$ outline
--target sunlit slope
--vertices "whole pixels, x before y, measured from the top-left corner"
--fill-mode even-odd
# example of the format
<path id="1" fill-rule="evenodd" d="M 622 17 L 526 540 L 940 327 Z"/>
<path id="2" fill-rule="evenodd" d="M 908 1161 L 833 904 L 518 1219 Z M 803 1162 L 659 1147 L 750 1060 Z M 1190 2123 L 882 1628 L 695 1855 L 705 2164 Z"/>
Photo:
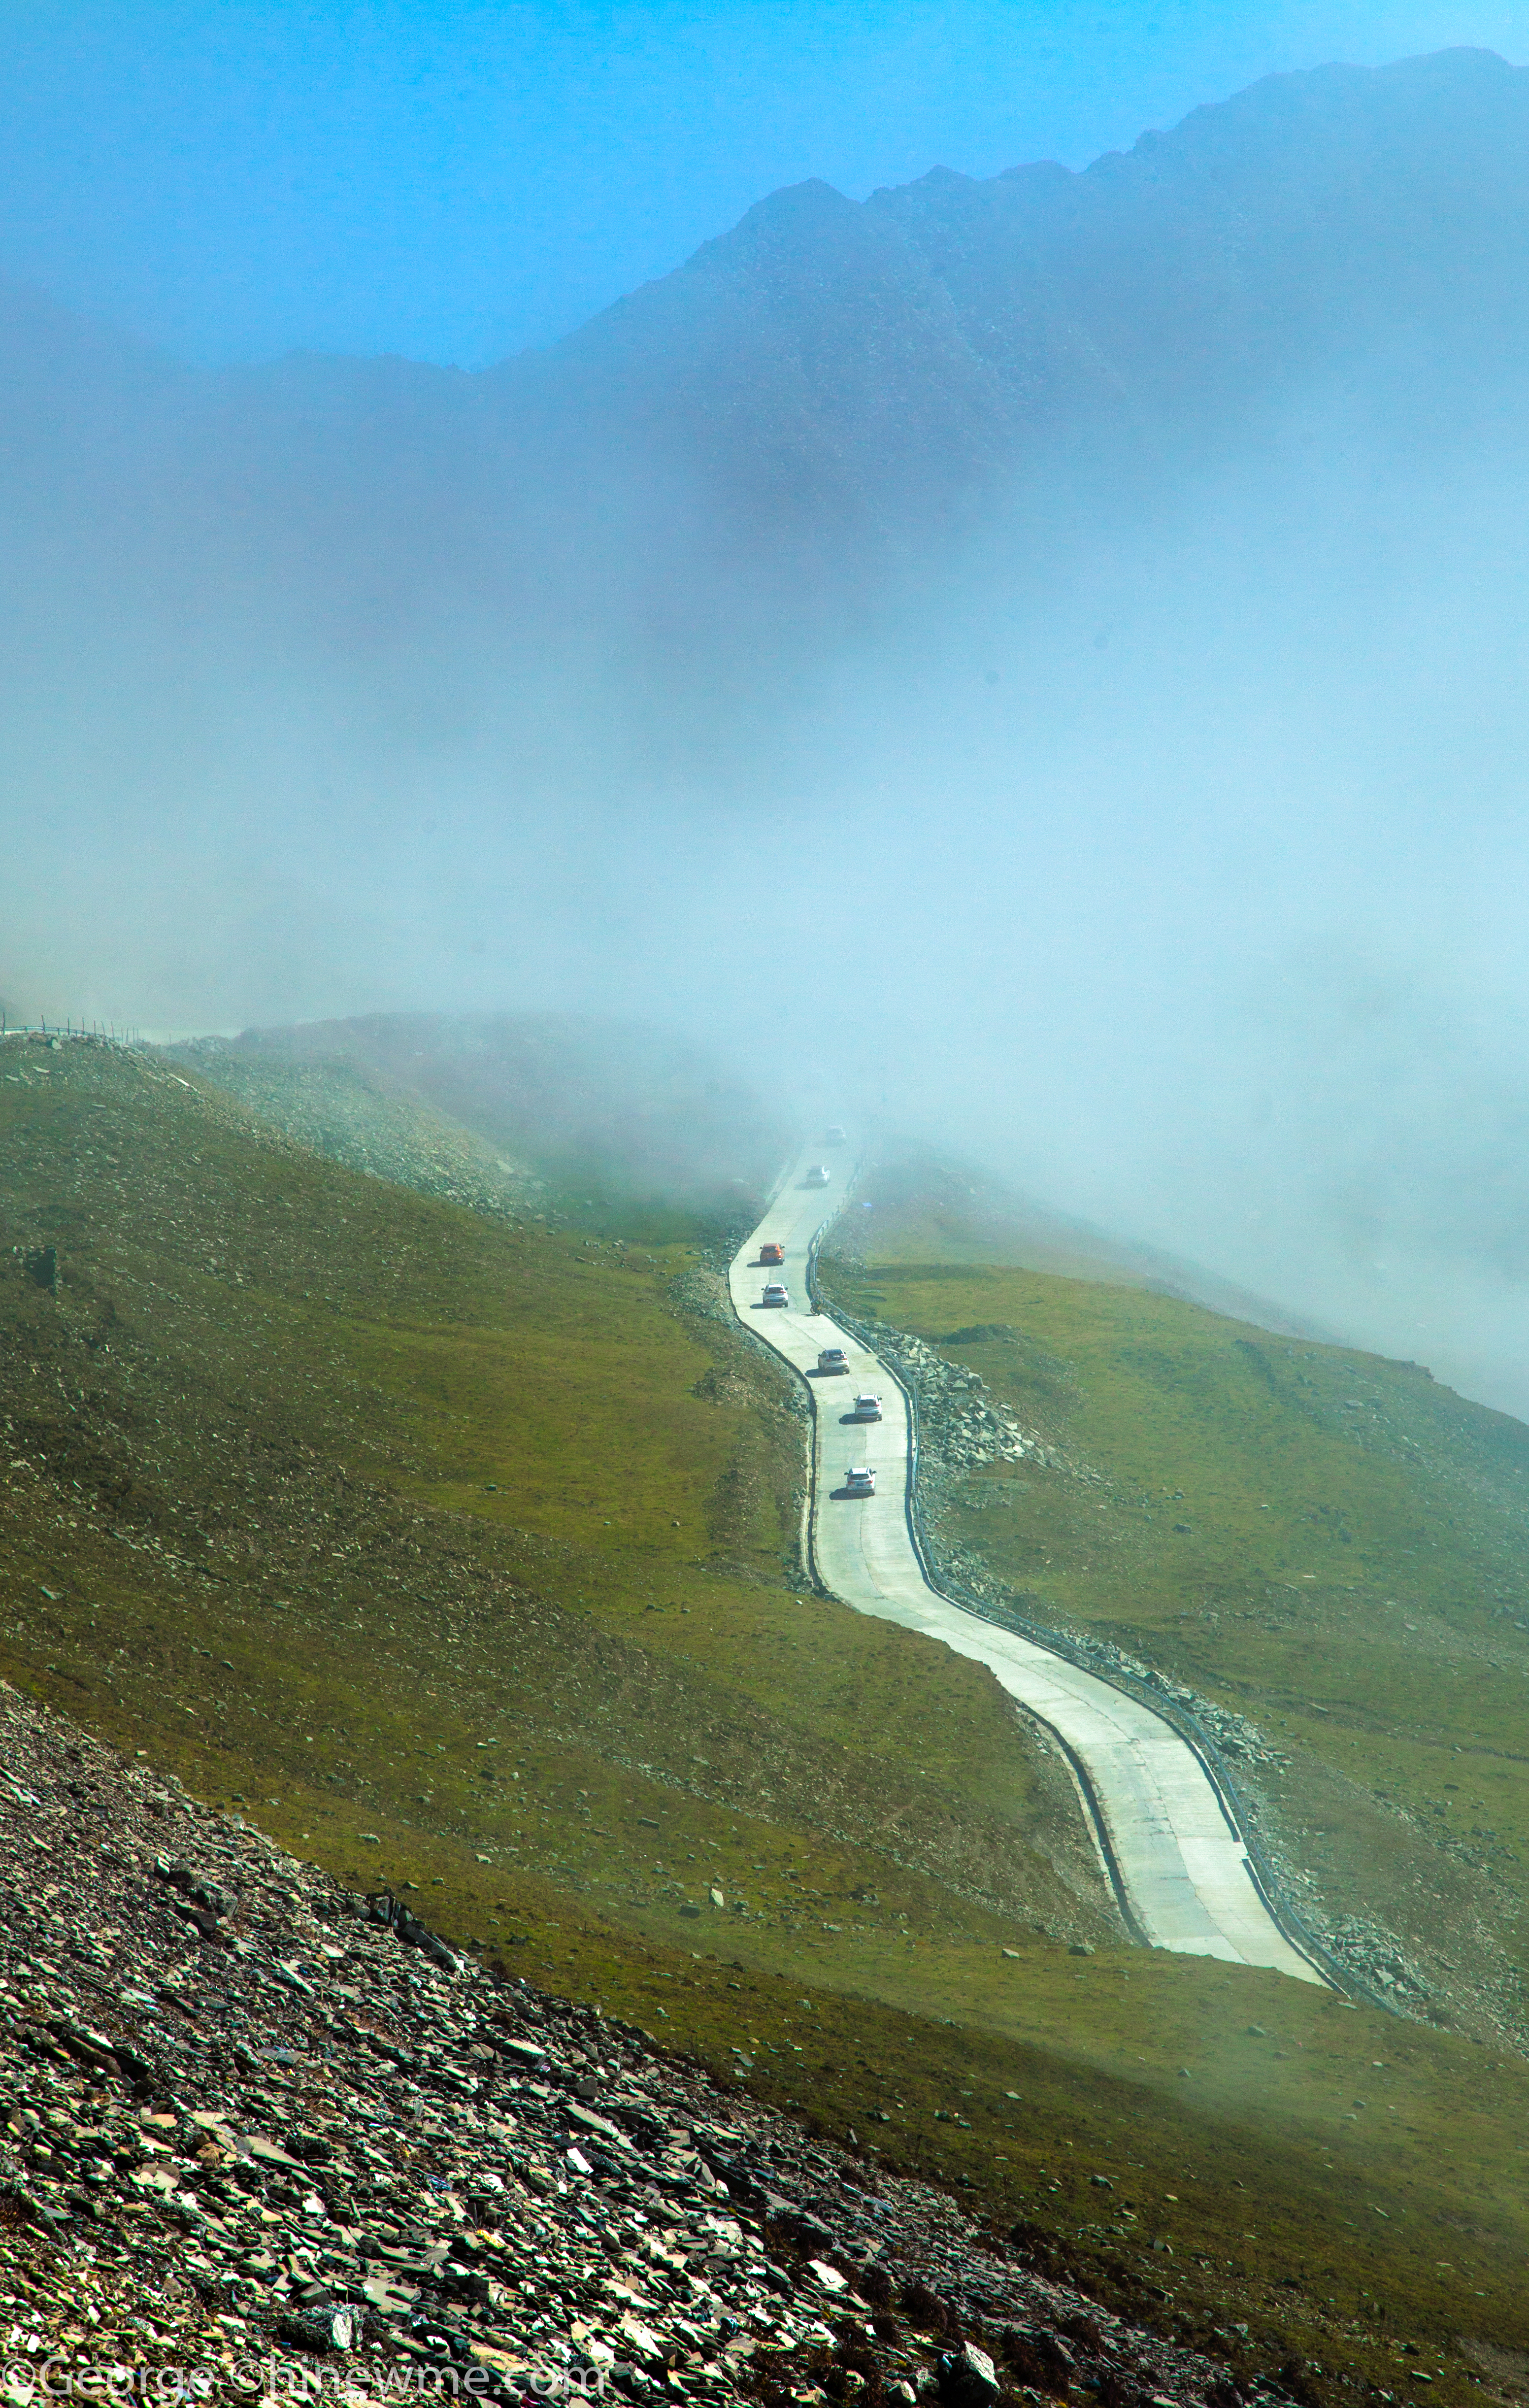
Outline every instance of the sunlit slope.
<path id="1" fill-rule="evenodd" d="M 429 1826 L 445 1793 L 411 1761 L 372 1732 L 348 1695 L 376 1684 L 406 1719 L 449 1704 L 502 1746 L 552 1740 L 583 1768 L 550 1828 L 496 1757 L 472 1765 L 475 1833 L 505 1857 L 602 1880 L 625 1912 L 668 1919 L 710 1895 L 786 1890 L 781 1852 L 729 1836 L 735 1809 L 756 1804 L 793 1833 L 791 1881 L 809 1896 L 831 1878 L 794 1842 L 804 1814 L 832 1852 L 879 1851 L 848 1884 L 885 1894 L 885 1919 L 931 1914 L 921 1885 L 936 1883 L 952 1931 L 981 1911 L 1102 1937 L 1114 1928 L 1064 1777 L 979 1675 L 949 1680 L 942 1654 L 825 1612 L 794 1586 L 804 1428 L 792 1389 L 704 1307 L 721 1297 L 693 1246 L 657 1252 L 500 1226 L 318 1160 L 155 1065 L 87 1047 L 8 1052 L 0 1096 L 0 1170 L 15 1247 L 4 1279 L 9 1525 L 32 1534 L 14 1566 L 19 1660 L 59 1663 L 60 1697 L 152 1714 L 215 1756 L 257 1744 L 373 1815 L 385 1797 Z M 591 1827 L 591 1761 L 685 1788 L 712 1853 Z M 216 1614 L 244 1631 L 204 1656 Z"/>
<path id="2" fill-rule="evenodd" d="M 698 1251 L 606 1247 L 480 1221 L 306 1154 L 160 1067 L 94 1048 L 19 1048 L 0 1055 L 0 1671 L 369 1887 L 392 1879 L 444 1930 L 564 1991 L 595 1998 L 774 2097 L 957 2183 L 1004 2228 L 1019 2216 L 1106 2296 L 1202 2339 L 1244 2371 L 1302 2362 L 1313 2397 L 1349 2398 L 1337 2377 L 1393 2387 L 1415 2363 L 1464 2396 L 1461 2331 L 1522 2345 L 1522 2093 L 1518 2070 L 1451 2034 L 1402 2027 L 1270 1976 L 1198 1966 L 1115 1945 L 1062 1768 L 1023 1740 L 987 1683 L 942 1651 L 813 1600 L 791 1583 L 802 1426 L 771 1370 L 731 1327 L 693 1309 L 716 1291 Z"/>
<path id="3" fill-rule="evenodd" d="M 1423 1369 L 1280 1335 L 1142 1289 L 982 1266 L 905 1263 L 828 1267 L 828 1282 L 849 1308 L 912 1330 L 980 1374 L 1054 1458 L 989 1466 L 956 1482 L 936 1504 L 938 1529 L 996 1573 L 1034 1620 L 1112 1640 L 1218 1705 L 1246 1715 L 1285 1765 L 1252 1758 L 1233 1766 L 1265 1813 L 1294 1889 L 1364 1964 L 1386 1956 L 1381 1930 L 1395 1934 L 1411 2013 L 1522 2030 L 1529 1787 L 1529 1430 L 1435 1383 Z"/>

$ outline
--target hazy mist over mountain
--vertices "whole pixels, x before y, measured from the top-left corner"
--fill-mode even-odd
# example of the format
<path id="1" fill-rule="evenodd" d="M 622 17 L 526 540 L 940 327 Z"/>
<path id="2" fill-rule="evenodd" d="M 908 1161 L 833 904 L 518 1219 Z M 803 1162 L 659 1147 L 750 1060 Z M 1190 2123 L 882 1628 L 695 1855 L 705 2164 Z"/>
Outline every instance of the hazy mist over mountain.
<path id="1" fill-rule="evenodd" d="M 1529 982 L 1522 947 L 1529 483 L 1529 73 L 1464 50 L 1394 65 L 1278 77 L 1079 174 L 1036 165 L 979 183 L 942 171 L 858 205 L 816 183 L 776 194 L 680 268 L 553 348 L 481 373 L 304 355 L 254 370 L 194 370 L 73 319 L 30 290 L 0 291 L 6 882 L 0 985 L 32 1009 L 197 1028 L 379 1010 L 619 1010 L 704 1037 L 767 1094 L 874 1110 L 993 1165 L 1059 1205 L 1180 1253 L 1518 1411 L 1529 1410 Z"/>

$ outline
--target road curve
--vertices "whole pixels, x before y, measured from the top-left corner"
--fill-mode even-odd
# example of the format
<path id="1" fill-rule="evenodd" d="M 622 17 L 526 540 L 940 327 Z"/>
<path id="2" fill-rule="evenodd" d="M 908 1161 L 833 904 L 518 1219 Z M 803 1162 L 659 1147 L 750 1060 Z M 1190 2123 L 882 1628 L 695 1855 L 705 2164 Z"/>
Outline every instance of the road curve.
<path id="1" fill-rule="evenodd" d="M 1279 1930 L 1259 1892 L 1227 1806 L 1201 1759 L 1182 1737 L 1146 1704 L 1030 1641 L 983 1621 L 932 1588 L 913 1542 L 909 1518 L 910 1435 L 904 1392 L 879 1359 L 825 1314 L 811 1313 L 807 1284 L 809 1254 L 821 1232 L 845 1207 L 854 1159 L 852 1144 L 810 1145 L 784 1177 L 764 1217 L 732 1263 L 728 1283 L 738 1319 L 803 1374 L 814 1399 L 811 1547 L 822 1585 L 845 1605 L 923 1633 L 989 1668 L 1010 1697 L 1061 1739 L 1079 1780 L 1118 1899 L 1140 1939 L 1154 1946 L 1273 1969 L 1313 1984 L 1323 1978 Z M 861 1425 L 845 1419 L 857 1388 L 881 1394 L 882 1421 Z M 850 1464 L 874 1466 L 879 1483 L 872 1498 L 845 1496 L 844 1476 Z M 849 1375 L 819 1376 L 819 1349 L 836 1344 L 846 1349 Z M 785 1308 L 762 1303 L 764 1284 L 782 1281 L 791 1297 Z M 786 1258 L 779 1268 L 759 1263 L 764 1242 L 780 1241 Z M 807 1177 L 818 1166 L 830 1171 L 826 1188 Z"/>

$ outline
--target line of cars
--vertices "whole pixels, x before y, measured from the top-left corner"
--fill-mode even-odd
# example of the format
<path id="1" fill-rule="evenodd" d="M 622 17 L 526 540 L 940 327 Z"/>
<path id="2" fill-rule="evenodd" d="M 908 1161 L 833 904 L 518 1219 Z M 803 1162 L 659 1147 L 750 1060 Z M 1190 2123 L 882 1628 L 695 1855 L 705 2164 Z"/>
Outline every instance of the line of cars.
<path id="1" fill-rule="evenodd" d="M 845 1418 L 867 1422 L 882 1420 L 882 1399 L 879 1393 L 862 1391 L 856 1393 Z M 817 1369 L 819 1377 L 831 1377 L 848 1374 L 850 1367 L 846 1350 L 839 1346 L 830 1346 L 820 1349 Z"/>
<path id="2" fill-rule="evenodd" d="M 765 1308 L 779 1309 L 790 1308 L 790 1290 L 784 1280 L 764 1283 L 762 1293 L 762 1303 Z M 783 1242 L 777 1240 L 764 1240 L 761 1244 L 758 1261 L 762 1268 L 784 1267 L 785 1251 Z"/>
<path id="3" fill-rule="evenodd" d="M 786 1258 L 783 1240 L 764 1240 L 756 1261 L 761 1268 L 783 1267 Z M 765 1305 L 777 1307 L 789 1305 L 789 1292 L 784 1282 L 766 1283 L 762 1298 Z M 825 1187 L 831 1184 L 832 1174 L 827 1165 L 818 1164 L 810 1167 L 805 1174 L 803 1184 L 808 1187 Z M 824 1134 L 824 1143 L 838 1144 L 845 1141 L 845 1129 L 839 1125 L 830 1125 Z"/>
<path id="4" fill-rule="evenodd" d="M 861 1390 L 855 1394 L 849 1411 L 842 1418 L 848 1422 L 879 1422 L 883 1418 L 881 1396 L 878 1393 Z M 848 1497 L 866 1497 L 876 1494 L 877 1474 L 874 1466 L 851 1464 L 847 1469 L 842 1493 Z M 820 1377 L 848 1375 L 850 1369 L 847 1349 L 835 1345 L 820 1348 L 817 1369 Z"/>
<path id="5" fill-rule="evenodd" d="M 852 1465 L 847 1469 L 843 1493 L 851 1497 L 875 1495 L 877 1474 L 874 1467 Z M 866 1391 L 857 1393 L 845 1420 L 869 1423 L 883 1419 L 881 1396 Z M 820 1376 L 846 1375 L 850 1369 L 847 1351 L 838 1345 L 820 1349 L 817 1369 Z M 765 1282 L 762 1293 L 762 1304 L 768 1309 L 789 1309 L 791 1293 L 784 1280 Z M 757 1260 L 761 1268 L 784 1268 L 785 1249 L 782 1241 L 770 1240 L 762 1240 Z M 808 1187 L 827 1187 L 831 1182 L 831 1172 L 825 1164 L 810 1166 L 802 1183 Z M 825 1132 L 825 1143 L 843 1143 L 846 1133 L 840 1125 L 831 1125 Z"/>

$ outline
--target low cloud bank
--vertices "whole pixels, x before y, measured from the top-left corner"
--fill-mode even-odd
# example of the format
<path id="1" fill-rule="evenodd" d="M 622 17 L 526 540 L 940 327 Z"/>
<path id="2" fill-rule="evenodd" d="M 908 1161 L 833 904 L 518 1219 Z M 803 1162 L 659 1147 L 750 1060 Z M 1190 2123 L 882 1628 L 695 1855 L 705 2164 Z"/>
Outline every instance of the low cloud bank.
<path id="1" fill-rule="evenodd" d="M 9 298 L 0 315 L 15 408 L 0 447 L 0 505 L 13 573 L 0 614 L 7 874 L 0 965 L 33 1010 L 188 1030 L 394 1011 L 577 1011 L 668 1026 L 721 1054 L 780 1112 L 871 1113 L 986 1163 L 1031 1191 L 1529 1412 L 1528 982 L 1519 925 L 1529 755 L 1524 311 L 1508 306 L 1529 256 L 1522 74 L 1465 52 L 1386 73 L 1279 79 L 1078 179 L 1048 168 L 979 187 L 938 177 L 856 210 L 819 187 L 778 198 L 685 269 L 550 356 L 472 380 L 392 363 L 311 363 L 208 381 Z"/>

